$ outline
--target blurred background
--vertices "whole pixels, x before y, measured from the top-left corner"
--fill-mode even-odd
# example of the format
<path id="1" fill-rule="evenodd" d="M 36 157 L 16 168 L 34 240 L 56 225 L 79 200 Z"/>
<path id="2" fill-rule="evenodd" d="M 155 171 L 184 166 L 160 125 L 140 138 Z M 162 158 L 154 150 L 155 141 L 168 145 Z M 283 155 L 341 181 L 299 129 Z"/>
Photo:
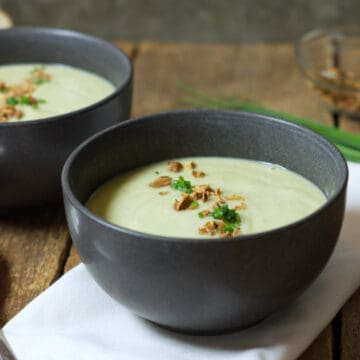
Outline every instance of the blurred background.
<path id="1" fill-rule="evenodd" d="M 358 24 L 360 17 L 360 0 L 225 0 L 221 1 L 217 0 L 106 0 L 102 1 L 96 0 L 0 0 L 0 7 L 11 15 L 16 25 L 30 25 L 64 27 L 94 34 L 109 39 L 119 39 L 136 41 L 145 39 L 164 41 L 209 42 L 225 42 L 294 41 L 302 34 L 310 29 L 315 28 L 348 24 Z"/>

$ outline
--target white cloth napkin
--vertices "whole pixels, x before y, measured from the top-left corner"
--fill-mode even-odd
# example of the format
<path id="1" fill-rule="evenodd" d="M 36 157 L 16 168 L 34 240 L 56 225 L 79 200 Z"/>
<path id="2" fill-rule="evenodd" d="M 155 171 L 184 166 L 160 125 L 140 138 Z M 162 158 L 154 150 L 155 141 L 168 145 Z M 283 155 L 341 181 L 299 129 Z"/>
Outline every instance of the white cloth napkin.
<path id="1" fill-rule="evenodd" d="M 295 359 L 303 352 L 335 315 L 341 307 L 360 284 L 360 164 L 350 164 L 350 177 L 346 215 L 343 228 L 338 245 L 330 261 L 320 276 L 313 284 L 296 302 L 254 327 L 244 331 L 227 335 L 202 337 L 177 334 L 160 328 L 145 321 L 132 314 L 105 294 L 95 283 L 82 264 L 76 267 L 28 305 L 3 328 L 3 334 L 18 360 L 69 360 L 73 359 L 132 360 L 156 359 L 187 360 L 215 359 L 220 360 L 276 360 Z"/>

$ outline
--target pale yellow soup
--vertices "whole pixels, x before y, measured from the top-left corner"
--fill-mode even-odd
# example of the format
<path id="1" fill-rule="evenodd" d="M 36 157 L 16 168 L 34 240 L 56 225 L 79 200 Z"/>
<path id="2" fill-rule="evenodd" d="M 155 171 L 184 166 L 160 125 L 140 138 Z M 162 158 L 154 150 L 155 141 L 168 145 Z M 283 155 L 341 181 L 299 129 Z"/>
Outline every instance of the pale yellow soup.
<path id="1" fill-rule="evenodd" d="M 0 80 L 11 86 L 17 85 L 22 83 L 31 76 L 31 72 L 36 68 L 42 67 L 51 77 L 49 81 L 37 86 L 32 96 L 38 99 L 45 100 L 35 108 L 27 105 L 16 105 L 23 113 L 22 119 L 12 118 L 7 121 L 17 121 L 41 119 L 74 111 L 88 106 L 99 101 L 114 92 L 115 86 L 108 80 L 94 73 L 70 66 L 58 64 L 34 64 L 18 64 L 4 65 L 0 66 Z M 4 101 L 1 101 L 5 94 L 0 94 L 0 104 L 4 105 Z"/>
<path id="2" fill-rule="evenodd" d="M 180 172 L 176 173 L 169 171 L 167 161 L 152 164 L 121 174 L 100 187 L 89 199 L 87 207 L 98 216 L 114 224 L 145 233 L 172 237 L 201 238 L 205 236 L 198 233 L 207 221 L 212 220 L 210 217 L 200 218 L 198 212 L 216 207 L 216 200 L 213 195 L 207 202 L 198 201 L 199 207 L 193 210 L 176 211 L 173 206 L 175 201 L 181 199 L 181 192 L 169 186 L 158 188 L 153 188 L 148 185 L 160 176 L 169 176 L 176 180 L 181 175 L 193 185 L 210 184 L 214 189 L 221 188 L 223 197 L 230 197 L 235 194 L 242 196 L 245 200 L 231 200 L 227 201 L 229 208 L 234 208 L 244 202 L 247 208 L 237 211 L 241 218 L 240 234 L 251 234 L 277 228 L 296 221 L 314 212 L 326 201 L 324 194 L 312 183 L 303 177 L 282 167 L 262 162 L 231 158 L 211 157 L 175 159 L 183 164 L 193 161 L 196 165 L 196 170 L 204 172 L 206 176 L 199 178 L 194 177 L 191 169 L 184 169 Z M 168 192 L 164 196 L 159 193 Z"/>

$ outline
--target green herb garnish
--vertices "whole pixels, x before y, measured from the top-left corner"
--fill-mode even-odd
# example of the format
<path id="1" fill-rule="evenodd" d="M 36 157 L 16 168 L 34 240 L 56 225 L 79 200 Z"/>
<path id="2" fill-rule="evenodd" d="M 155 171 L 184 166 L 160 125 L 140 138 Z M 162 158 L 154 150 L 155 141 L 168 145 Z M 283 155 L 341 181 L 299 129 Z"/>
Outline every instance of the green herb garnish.
<path id="1" fill-rule="evenodd" d="M 15 106 L 15 105 L 19 104 L 19 102 L 18 98 L 13 96 L 14 97 L 10 97 L 6 100 L 6 104 L 9 105 Z"/>
<path id="2" fill-rule="evenodd" d="M 172 180 L 172 182 L 171 187 L 176 190 L 183 192 L 189 193 L 189 194 L 193 192 L 192 186 L 190 181 L 185 180 L 181 175 L 178 180 Z"/>
<path id="3" fill-rule="evenodd" d="M 50 81 L 50 79 L 42 77 L 38 77 L 37 78 L 36 73 L 45 71 L 45 66 L 38 66 L 40 67 L 36 67 L 30 71 L 31 77 L 31 81 L 36 85 L 41 85 Z"/>
<path id="4" fill-rule="evenodd" d="M 196 201 L 192 201 L 191 206 L 190 204 L 190 208 L 195 209 L 199 207 L 199 203 Z"/>
<path id="5" fill-rule="evenodd" d="M 33 79 L 33 81 L 35 84 L 36 85 L 41 85 L 50 81 L 51 80 L 45 79 Z"/>
<path id="6" fill-rule="evenodd" d="M 360 162 L 360 136 L 356 134 L 329 126 L 304 118 L 285 113 L 279 112 L 265 107 L 251 100 L 239 98 L 232 96 L 211 97 L 194 87 L 180 82 L 178 85 L 189 97 L 179 99 L 179 102 L 188 106 L 199 108 L 207 108 L 226 109 L 239 110 L 259 113 L 280 118 L 308 128 L 320 134 L 334 143 L 334 144 L 348 161 Z"/>
<path id="7" fill-rule="evenodd" d="M 225 205 L 219 206 L 210 214 L 214 219 L 221 220 L 228 223 L 233 223 L 240 224 L 241 218 L 240 220 L 240 215 L 233 209 L 229 209 L 228 205 L 226 203 Z"/>
<path id="8" fill-rule="evenodd" d="M 29 72 L 32 74 L 33 74 L 37 72 L 42 71 L 45 69 L 45 66 L 43 65 L 39 66 L 38 66 L 34 68 Z"/>
<path id="9" fill-rule="evenodd" d="M 155 174 L 159 175 L 159 171 L 155 171 Z"/>
<path id="10" fill-rule="evenodd" d="M 205 216 L 203 212 L 199 212 L 198 215 L 198 217 L 202 219 L 206 217 Z"/>
<path id="11" fill-rule="evenodd" d="M 225 205 L 219 206 L 209 215 L 213 217 L 213 218 L 217 220 L 221 220 L 224 222 L 224 226 L 221 230 L 222 233 L 233 233 L 236 229 L 240 229 L 241 221 L 240 215 L 233 209 L 229 209 L 228 204 L 223 204 Z"/>
<path id="12" fill-rule="evenodd" d="M 222 232 L 225 233 L 229 232 L 232 233 L 237 229 L 240 229 L 240 225 L 238 224 L 227 224 L 222 228 Z"/>

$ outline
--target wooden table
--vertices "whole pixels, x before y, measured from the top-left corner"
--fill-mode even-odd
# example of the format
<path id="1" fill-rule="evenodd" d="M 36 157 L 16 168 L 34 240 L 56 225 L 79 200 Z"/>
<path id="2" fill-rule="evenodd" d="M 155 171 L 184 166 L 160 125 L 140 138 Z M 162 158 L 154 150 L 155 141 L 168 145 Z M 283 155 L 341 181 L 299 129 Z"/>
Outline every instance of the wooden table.
<path id="1" fill-rule="evenodd" d="M 314 119 L 321 122 L 330 124 L 331 120 L 329 114 L 323 109 L 314 93 L 307 87 L 295 63 L 292 44 L 249 44 L 225 45 L 183 44 L 143 42 L 137 44 L 117 42 L 133 60 L 135 68 L 135 77 L 133 107 L 133 118 L 145 114 L 177 108 L 181 108 L 176 99 L 183 94 L 176 86 L 178 80 L 197 86 L 211 94 L 216 95 L 220 93 L 252 98 L 271 108 Z M 0 218 L 0 326 L 4 324 L 23 308 L 28 303 L 79 262 L 79 260 L 68 233 L 62 208 L 41 213 L 34 213 L 24 216 Z M 305 353 L 301 356 L 301 360 L 360 359 L 360 290 L 347 303 L 332 322 L 323 331 Z M 347 120 L 342 122 L 342 127 L 360 133 L 360 122 Z"/>

